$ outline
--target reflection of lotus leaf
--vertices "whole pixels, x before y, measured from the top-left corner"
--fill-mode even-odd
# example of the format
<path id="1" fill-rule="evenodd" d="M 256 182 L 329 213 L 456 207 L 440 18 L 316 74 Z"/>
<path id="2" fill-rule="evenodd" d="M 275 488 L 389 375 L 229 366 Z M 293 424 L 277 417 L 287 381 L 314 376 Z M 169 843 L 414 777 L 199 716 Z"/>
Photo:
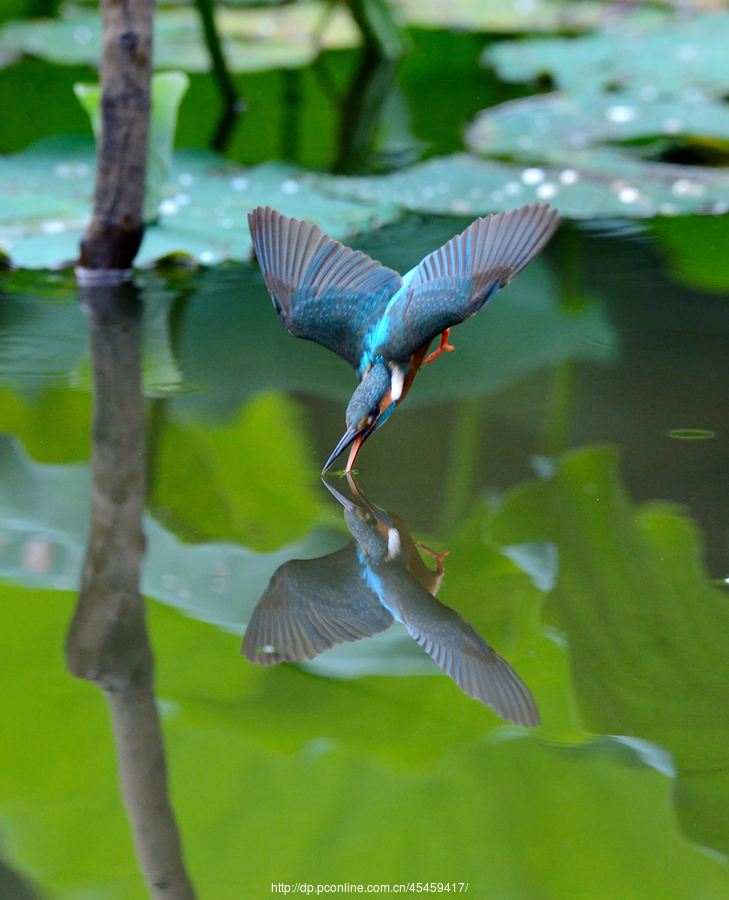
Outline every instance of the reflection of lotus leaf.
<path id="1" fill-rule="evenodd" d="M 90 485 L 89 467 L 85 463 L 62 465 L 40 464 L 31 461 L 12 438 L 0 437 L 0 576 L 7 581 L 29 587 L 77 590 L 87 536 Z M 242 632 L 246 621 L 276 568 L 290 558 L 309 558 L 337 549 L 343 541 L 335 534 L 322 530 L 312 531 L 306 538 L 284 546 L 271 553 L 257 553 L 237 544 L 217 542 L 195 545 L 183 543 L 148 516 L 144 522 L 148 545 L 143 577 L 143 590 L 145 594 L 194 616 Z"/>
<path id="2" fill-rule="evenodd" d="M 350 367 L 333 353 L 310 342 L 295 339 L 282 327 L 258 270 L 248 266 L 213 267 L 179 283 L 187 295 L 174 358 L 171 351 L 168 317 L 177 297 L 174 283 L 165 285 L 152 271 L 139 276 L 145 294 L 144 345 L 145 392 L 159 397 L 181 391 L 173 406 L 206 414 L 229 415 L 249 396 L 264 391 L 293 391 L 346 402 L 357 381 Z M 484 312 L 462 324 L 454 335 L 458 351 L 422 371 L 407 402 L 409 407 L 489 395 L 543 368 L 568 359 L 611 360 L 618 342 L 601 306 L 588 298 L 579 313 L 560 308 L 560 288 L 544 259 L 537 260 L 491 302 Z M 77 386 L 88 387 L 87 342 L 83 317 L 67 281 L 51 282 L 62 277 L 51 273 L 46 280 L 48 297 L 35 288 L 4 294 L 3 340 L 0 344 L 0 381 L 17 384 L 68 383 L 69 375 Z M 384 262 L 404 270 L 454 232 L 452 220 L 436 220 L 420 228 L 416 238 L 407 233 L 407 224 L 389 227 L 376 238 L 391 248 Z M 378 256 L 377 248 L 359 239 L 358 246 Z M 25 281 L 22 273 L 14 273 L 9 280 Z"/>
<path id="3" fill-rule="evenodd" d="M 729 771 L 729 665 L 725 651 L 729 633 L 729 611 L 725 595 L 711 586 L 703 565 L 696 525 L 671 504 L 655 503 L 635 510 L 618 477 L 616 453 L 605 448 L 572 451 L 565 457 L 555 478 L 520 486 L 508 496 L 494 523 L 494 539 L 507 543 L 554 540 L 559 549 L 559 578 L 551 599 L 567 634 L 576 695 L 587 726 L 594 731 L 637 736 L 663 746 L 673 754 L 678 772 L 677 810 L 687 836 L 724 853 L 728 851 L 727 822 Z"/>
<path id="4" fill-rule="evenodd" d="M 677 830 L 669 803 L 673 781 L 647 764 L 645 745 L 636 751 L 611 737 L 567 746 L 497 725 L 497 719 L 439 679 L 381 679 L 351 684 L 315 678 L 289 667 L 262 671 L 240 660 L 239 639 L 151 604 L 149 621 L 156 654 L 156 674 L 178 819 L 199 896 L 225 900 L 262 897 L 280 882 L 395 884 L 417 876 L 427 881 L 453 877 L 471 884 L 466 896 L 582 900 L 607 900 L 621 897 L 644 900 L 726 900 L 726 864 L 685 841 Z M 3 830 L 13 836 L 3 851 L 10 862 L 54 897 L 148 897 L 138 871 L 117 781 L 104 697 L 66 674 L 58 645 L 71 615 L 71 596 L 6 589 L 0 601 L 5 650 L 0 658 L 0 679 L 12 688 L 0 692 L 0 718 L 14 724 L 3 733 L 0 808 Z"/>
<path id="5" fill-rule="evenodd" d="M 188 150 L 176 153 L 172 168 L 172 185 L 165 189 L 158 223 L 148 228 L 136 263 L 150 262 L 174 252 L 182 251 L 206 264 L 250 258 L 252 248 L 246 214 L 257 205 L 274 205 L 284 213 L 317 222 L 328 233 L 339 239 L 395 218 L 398 211 L 388 200 L 376 206 L 325 196 L 301 177 L 301 170 L 286 164 L 270 163 L 244 170 L 210 151 Z M 0 247 L 17 265 L 32 268 L 50 268 L 69 263 L 77 257 L 79 241 L 89 217 L 94 180 L 94 142 L 82 137 L 68 136 L 43 140 L 24 152 L 0 158 L 0 195 L 6 203 L 0 209 Z"/>
<path id="6" fill-rule="evenodd" d="M 35 588 L 77 590 L 87 536 L 90 483 L 88 464 L 57 465 L 37 464 L 30 460 L 15 441 L 6 437 L 0 440 L 0 575 L 7 582 Z M 258 553 L 234 543 L 212 542 L 193 545 L 183 543 L 151 517 L 146 518 L 144 528 L 148 543 L 142 583 L 143 593 L 192 616 L 242 634 L 250 615 L 276 569 L 288 560 L 318 557 L 340 548 L 344 540 L 336 533 L 321 529 L 269 553 Z M 400 625 L 389 634 L 358 645 L 345 645 L 304 666 L 320 675 L 339 678 L 378 674 L 383 675 L 438 674 L 438 670 Z"/>

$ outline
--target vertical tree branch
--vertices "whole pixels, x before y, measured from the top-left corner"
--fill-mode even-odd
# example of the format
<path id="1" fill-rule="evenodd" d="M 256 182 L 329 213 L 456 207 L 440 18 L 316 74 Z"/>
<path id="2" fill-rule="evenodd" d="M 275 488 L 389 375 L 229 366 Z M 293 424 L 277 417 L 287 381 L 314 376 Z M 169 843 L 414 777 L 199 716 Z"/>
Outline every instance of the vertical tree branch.
<path id="1" fill-rule="evenodd" d="M 150 85 L 152 66 L 152 36 L 154 0 L 102 0 L 103 34 L 101 73 L 101 136 L 99 144 L 93 217 L 81 244 L 80 265 L 82 269 L 101 269 L 124 270 L 130 267 L 141 242 L 144 228 L 142 212 L 144 197 L 151 100 Z"/>

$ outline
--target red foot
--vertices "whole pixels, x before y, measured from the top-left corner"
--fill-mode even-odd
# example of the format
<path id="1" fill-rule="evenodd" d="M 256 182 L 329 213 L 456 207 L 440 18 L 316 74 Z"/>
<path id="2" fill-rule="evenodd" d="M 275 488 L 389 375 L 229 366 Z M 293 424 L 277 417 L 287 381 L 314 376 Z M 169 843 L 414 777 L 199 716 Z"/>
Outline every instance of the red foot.
<path id="1" fill-rule="evenodd" d="M 443 559 L 450 553 L 449 549 L 439 554 L 430 548 L 421 543 L 416 542 L 416 546 L 435 559 L 437 564 L 437 574 L 441 576 L 444 575 Z"/>
<path id="2" fill-rule="evenodd" d="M 440 356 L 443 352 L 456 350 L 452 345 L 448 344 L 448 339 L 450 331 L 450 327 L 441 334 L 441 340 L 440 345 L 437 350 L 430 354 L 426 359 L 424 363 L 426 365 L 432 362 Z"/>

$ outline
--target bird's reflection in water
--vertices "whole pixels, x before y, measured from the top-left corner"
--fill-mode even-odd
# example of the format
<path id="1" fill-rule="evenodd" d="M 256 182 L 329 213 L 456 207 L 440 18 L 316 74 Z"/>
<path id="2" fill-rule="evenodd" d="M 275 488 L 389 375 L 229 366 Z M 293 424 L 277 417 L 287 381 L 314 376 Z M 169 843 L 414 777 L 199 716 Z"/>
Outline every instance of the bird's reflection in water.
<path id="1" fill-rule="evenodd" d="M 242 653 L 248 660 L 261 666 L 312 659 L 337 644 L 359 640 L 384 631 L 396 621 L 404 624 L 410 634 L 464 693 L 493 708 L 500 717 L 523 726 L 537 726 L 541 720 L 532 694 L 508 663 L 486 643 L 477 631 L 456 612 L 435 599 L 443 577 L 442 556 L 421 547 L 436 558 L 438 568 L 433 572 L 424 562 L 403 520 L 368 501 L 354 479 L 350 476 L 351 501 L 327 483 L 328 489 L 344 507 L 344 518 L 354 539 L 342 550 L 314 560 L 291 560 L 277 569 L 253 613 L 245 635 Z"/>

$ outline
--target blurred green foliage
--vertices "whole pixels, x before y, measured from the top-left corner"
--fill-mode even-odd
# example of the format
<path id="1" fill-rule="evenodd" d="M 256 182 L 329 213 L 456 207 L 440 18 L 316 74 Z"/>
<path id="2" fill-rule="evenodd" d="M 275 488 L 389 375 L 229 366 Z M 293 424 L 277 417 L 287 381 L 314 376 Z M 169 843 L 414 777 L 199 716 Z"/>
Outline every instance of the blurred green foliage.
<path id="1" fill-rule="evenodd" d="M 154 464 L 156 476 L 150 501 L 163 522 L 186 538 L 236 541 L 257 552 L 273 550 L 308 534 L 316 520 L 325 514 L 318 495 L 314 490 L 318 469 L 306 440 L 300 411 L 295 402 L 284 394 L 257 394 L 228 424 L 204 427 L 184 420 L 162 426 Z"/>
<path id="2" fill-rule="evenodd" d="M 672 274 L 679 282 L 706 292 L 723 294 L 729 290 L 729 258 L 725 252 L 729 239 L 729 218 L 724 217 L 682 217 L 657 219 L 650 226 L 658 247 L 667 257 Z"/>
<path id="3" fill-rule="evenodd" d="M 494 538 L 505 543 L 548 540 L 556 542 L 560 560 L 559 581 L 549 601 L 557 610 L 566 635 L 576 694 L 586 727 L 593 731 L 640 736 L 672 751 L 678 770 L 678 810 L 686 835 L 725 853 L 729 852 L 729 794 L 729 724 L 725 713 L 729 699 L 729 673 L 722 649 L 729 638 L 729 609 L 725 594 L 709 586 L 695 524 L 673 505 L 656 503 L 635 510 L 619 481 L 616 454 L 609 450 L 571 451 L 555 478 L 515 489 L 494 522 Z"/>
<path id="4" fill-rule="evenodd" d="M 42 17 L 49 17 L 57 15 L 62 0 L 4 0 L 0 5 L 0 22 L 13 19 L 37 18 Z"/>
<path id="5" fill-rule="evenodd" d="M 670 811 L 670 780 L 644 763 L 636 752 L 613 741 L 558 746 L 496 725 L 495 717 L 465 697 L 446 678 L 368 679 L 343 684 L 316 678 L 291 669 L 256 670 L 239 657 L 238 639 L 154 605 L 150 610 L 173 793 L 191 873 L 202 895 L 224 899 L 268 894 L 271 882 L 465 880 L 479 893 L 529 900 L 535 896 L 594 897 L 687 898 L 697 891 L 710 900 L 727 897 L 725 867 L 680 839 Z M 128 900 L 145 896 L 134 863 L 126 822 L 119 800 L 104 700 L 92 686 L 72 681 L 65 673 L 59 645 L 73 598 L 4 588 L 0 599 L 8 649 L 2 661 L 3 692 L 0 715 L 15 724 L 0 745 L 0 760 L 6 775 L 0 795 L 0 823 L 15 865 L 61 896 L 70 898 L 92 893 Z"/>

